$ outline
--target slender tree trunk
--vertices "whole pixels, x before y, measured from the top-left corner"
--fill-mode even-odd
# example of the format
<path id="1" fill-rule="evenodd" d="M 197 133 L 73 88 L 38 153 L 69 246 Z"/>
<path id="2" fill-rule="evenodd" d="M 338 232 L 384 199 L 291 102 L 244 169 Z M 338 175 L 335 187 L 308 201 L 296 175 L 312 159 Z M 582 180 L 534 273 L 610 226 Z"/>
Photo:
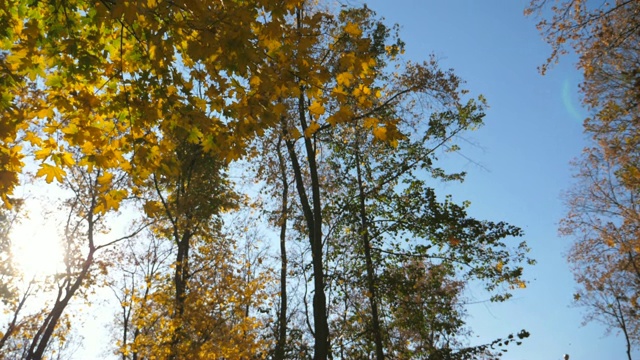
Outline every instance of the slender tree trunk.
<path id="1" fill-rule="evenodd" d="M 190 234 L 186 231 L 181 238 L 177 240 L 177 246 L 176 267 L 174 276 L 175 296 L 175 310 L 174 317 L 181 317 L 184 312 L 184 307 L 186 292 L 188 274 L 189 248 Z"/>
<path id="2" fill-rule="evenodd" d="M 94 256 L 96 249 L 93 236 L 95 223 L 93 211 L 96 205 L 96 200 L 93 196 L 87 217 L 87 226 L 88 224 L 87 234 L 89 249 L 87 256 L 83 263 L 79 273 L 76 277 L 74 281 L 66 284 L 66 292 L 62 297 L 62 288 L 60 288 L 55 304 L 43 323 L 32 340 L 31 345 L 27 353 L 27 360 L 38 360 L 42 359 L 45 351 L 52 337 L 59 320 L 62 316 L 66 307 L 86 278 L 94 261 Z"/>
<path id="3" fill-rule="evenodd" d="M 276 345 L 274 360 L 284 360 L 285 356 L 285 350 L 287 330 L 287 264 L 286 241 L 286 233 L 288 214 L 288 182 L 286 174 L 286 169 L 283 157 L 281 151 L 282 139 L 278 138 L 277 152 L 280 169 L 280 173 L 282 181 L 282 204 L 280 220 L 280 250 L 281 260 L 280 283 L 280 310 L 278 326 L 278 339 Z"/>
<path id="4" fill-rule="evenodd" d="M 618 320 L 620 324 L 620 328 L 622 329 L 626 343 L 626 352 L 628 359 L 628 360 L 632 360 L 631 351 L 631 344 L 626 324 L 625 316 L 623 312 L 622 307 L 620 303 L 620 298 L 616 296 L 616 302 L 618 315 L 619 319 Z"/>
<path id="5" fill-rule="evenodd" d="M 314 287 L 313 305 L 314 315 L 314 360 L 326 360 L 329 353 L 329 334 L 327 316 L 326 296 L 324 286 L 323 252 L 322 237 L 322 221 L 319 179 L 317 169 L 315 149 L 309 138 L 305 137 L 304 141 L 311 181 L 312 203 L 310 203 L 306 193 L 305 185 L 302 175 L 301 167 L 292 141 L 288 140 L 286 142 L 295 176 L 296 186 L 307 225 L 309 242 L 311 246 Z M 298 100 L 299 118 L 303 133 L 307 126 L 303 90 Z"/>
<path id="6" fill-rule="evenodd" d="M 32 341 L 32 343 L 27 356 L 27 360 L 41 360 L 54 332 L 59 320 L 62 316 L 66 307 L 71 299 L 75 294 L 88 274 L 90 267 L 93 263 L 93 258 L 95 249 L 91 249 L 86 259 L 83 264 L 81 271 L 75 280 L 67 290 L 64 297 L 58 298 L 52 310 L 47 317 Z"/>
<path id="7" fill-rule="evenodd" d="M 182 318 L 184 314 L 184 307 L 187 288 L 188 276 L 189 272 L 188 268 L 190 240 L 191 236 L 187 230 L 180 238 L 176 238 L 177 242 L 177 247 L 176 266 L 174 276 L 175 298 L 175 305 L 173 317 L 174 319 L 178 319 L 178 324 L 174 333 L 171 346 L 171 354 L 169 355 L 169 359 L 178 359 L 179 357 L 177 349 L 177 345 L 181 342 L 183 335 L 182 322 Z"/>
<path id="8" fill-rule="evenodd" d="M 7 329 L 0 339 L 0 350 L 3 348 L 6 342 L 13 334 L 18 327 L 18 318 L 19 314 L 23 308 L 26 301 L 30 295 L 31 285 L 32 284 L 28 284 L 27 288 L 22 295 L 22 297 L 18 305 L 13 314 L 12 320 L 8 325 Z"/>
<path id="9" fill-rule="evenodd" d="M 359 149 L 355 149 L 356 157 L 356 167 L 359 196 L 359 209 L 361 221 L 360 235 L 363 243 L 365 256 L 367 277 L 368 294 L 371 308 L 372 324 L 376 353 L 376 359 L 380 360 L 384 359 L 384 351 L 378 311 L 376 282 L 376 278 L 371 253 L 371 247 L 366 214 L 365 197 L 365 193 L 362 178 L 362 172 L 360 162 Z"/>

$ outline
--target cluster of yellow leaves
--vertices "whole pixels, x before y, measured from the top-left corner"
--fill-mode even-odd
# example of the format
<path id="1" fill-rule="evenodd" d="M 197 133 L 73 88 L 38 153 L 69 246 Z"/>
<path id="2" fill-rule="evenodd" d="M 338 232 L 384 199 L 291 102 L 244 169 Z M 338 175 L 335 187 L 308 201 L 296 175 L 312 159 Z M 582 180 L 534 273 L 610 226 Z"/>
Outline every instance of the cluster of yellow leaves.
<path id="1" fill-rule="evenodd" d="M 296 0 L 232 2 L 228 3 L 188 0 L 159 5 L 157 1 L 104 3 L 79 0 L 63 4 L 38 2 L 4 1 L 0 10 L 0 25 L 5 28 L 0 39 L 0 49 L 8 55 L 2 58 L 2 91 L 0 131 L 0 194 L 5 202 L 17 183 L 24 155 L 18 141 L 27 141 L 34 150 L 34 159 L 41 164 L 37 174 L 48 182 L 64 180 L 67 168 L 75 164 L 71 152 L 78 153 L 79 165 L 90 168 L 119 169 L 129 172 L 138 183 L 153 173 L 175 146 L 163 132 L 184 129 L 190 142 L 202 144 L 229 161 L 242 156 L 245 142 L 276 119 L 265 105 L 283 89 L 275 87 L 266 68 L 258 70 L 265 54 L 277 52 L 285 20 L 301 2 Z M 121 195 L 105 193 L 104 209 L 116 208 Z M 252 40 L 259 38 L 265 47 L 255 47 Z M 259 18 L 261 13 L 270 14 L 268 22 Z M 209 26 L 216 22 L 215 37 Z M 23 140 L 17 136 L 24 131 Z"/>

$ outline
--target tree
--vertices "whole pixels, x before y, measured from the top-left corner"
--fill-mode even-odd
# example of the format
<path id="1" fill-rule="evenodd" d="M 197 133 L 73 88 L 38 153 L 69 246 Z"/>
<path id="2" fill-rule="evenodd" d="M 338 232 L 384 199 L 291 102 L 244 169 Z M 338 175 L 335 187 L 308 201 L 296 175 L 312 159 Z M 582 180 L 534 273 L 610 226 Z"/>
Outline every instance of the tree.
<path id="1" fill-rule="evenodd" d="M 83 291 L 93 285 L 100 274 L 105 272 L 110 260 L 102 259 L 97 255 L 117 243 L 134 236 L 143 229 L 144 225 L 121 237 L 104 242 L 100 242 L 99 235 L 105 231 L 107 225 L 103 210 L 107 205 L 99 200 L 108 201 L 109 198 L 119 196 L 123 193 L 119 188 L 126 183 L 126 178 L 123 174 L 115 175 L 102 173 L 99 169 L 89 170 L 81 166 L 76 166 L 70 169 L 70 173 L 65 180 L 66 187 L 72 192 L 73 196 L 66 200 L 64 207 L 68 212 L 67 220 L 64 227 L 64 239 L 63 243 L 65 254 L 64 264 L 65 271 L 57 275 L 54 287 L 54 300 L 46 312 L 30 342 L 26 359 L 42 359 L 55 333 L 59 331 L 65 310 L 72 300 L 83 295 Z M 66 327 L 70 327 L 69 323 L 65 321 Z"/>
<path id="2" fill-rule="evenodd" d="M 119 168 L 144 181 L 158 166 L 158 153 L 170 153 L 175 147 L 170 137 L 162 137 L 163 132 L 181 128 L 185 130 L 191 143 L 200 143 L 206 152 L 217 151 L 220 158 L 229 161 L 242 156 L 247 140 L 275 122 L 277 118 L 265 103 L 276 98 L 270 79 L 276 79 L 268 68 L 261 65 L 280 37 L 280 25 L 299 1 L 210 2 L 206 1 L 173 2 L 169 4 L 105 1 L 80 1 L 23 3 L 19 1 L 2 2 L 1 53 L 3 90 L 1 118 L 1 196 L 7 203 L 23 165 L 23 147 L 28 143 L 40 165 L 37 175 L 49 181 L 62 181 L 72 163 L 71 149 L 81 152 L 81 162 L 106 170 Z M 117 201 L 111 198 L 110 209 L 117 206 Z"/>
<path id="3" fill-rule="evenodd" d="M 260 287 L 232 276 L 235 264 L 219 268 L 226 263 L 218 260 L 230 257 L 230 240 L 202 230 L 201 222 L 208 222 L 231 197 L 215 204 L 206 201 L 223 198 L 227 193 L 216 188 L 218 181 L 208 183 L 202 174 L 213 174 L 243 154 L 246 142 L 277 119 L 265 104 L 272 100 L 273 87 L 268 80 L 274 78 L 267 67 L 257 70 L 279 38 L 280 22 L 295 9 L 296 1 L 212 2 L 208 1 L 127 3 L 112 1 L 81 1 L 30 3 L 7 1 L 0 4 L 0 80 L 3 84 L 0 111 L 0 196 L 8 206 L 24 164 L 25 148 L 35 155 L 30 160 L 40 164 L 37 174 L 48 182 L 63 182 L 76 175 L 74 166 L 80 166 L 93 186 L 99 184 L 100 191 L 89 190 L 76 200 L 83 212 L 76 216 L 87 221 L 86 234 L 89 238 L 89 248 L 85 258 L 70 264 L 70 271 L 80 264 L 80 272 L 69 273 L 51 312 L 29 347 L 29 358 L 40 358 L 67 304 L 87 278 L 98 247 L 92 241 L 94 220 L 117 211 L 122 201 L 154 188 L 171 231 L 165 236 L 174 240 L 178 251 L 173 286 L 160 289 L 164 295 L 174 294 L 173 318 L 183 318 L 187 307 L 197 305 L 200 311 L 212 304 L 187 300 L 190 281 L 196 282 L 204 271 L 222 270 L 203 286 L 193 286 L 192 297 L 229 285 L 243 301 L 232 304 L 244 308 L 255 299 L 250 294 Z M 181 331 L 174 332 L 169 328 L 164 332 L 173 334 L 171 356 L 189 344 L 180 342 Z M 125 188 L 111 189 L 115 174 L 121 174 L 129 180 Z M 194 164 L 203 159 L 206 167 L 191 184 Z M 189 267 L 190 252 L 201 264 L 194 269 Z M 193 322 L 185 325 L 197 326 L 200 312 L 191 312 Z M 178 162 L 167 161 L 166 154 L 178 154 Z M 154 202 L 148 202 L 145 210 L 154 214 Z M 197 238 L 205 241 L 193 249 L 191 242 Z M 219 311 L 225 315 L 236 310 L 229 306 Z M 207 247 L 222 246 L 221 251 L 213 253 Z M 222 296 L 204 298 L 221 303 Z M 183 324 L 168 322 L 181 330 Z M 200 343 L 209 343 L 201 336 Z"/>
<path id="4" fill-rule="evenodd" d="M 575 295 L 576 304 L 588 308 L 587 321 L 596 320 L 606 324 L 608 328 L 621 330 L 627 343 L 627 355 L 632 347 L 640 345 L 638 334 L 640 329 L 640 315 L 637 310 L 640 293 L 640 206 L 638 192 L 631 190 L 618 179 L 616 172 L 618 165 L 604 155 L 601 149 L 596 147 L 587 150 L 583 158 L 574 165 L 580 170 L 577 175 L 578 183 L 567 195 L 568 214 L 561 222 L 561 234 L 577 238 L 569 253 L 569 258 L 575 278 L 581 288 Z"/>
<path id="5" fill-rule="evenodd" d="M 552 54 L 542 68 L 542 73 L 571 47 L 579 57 L 578 67 L 583 73 L 583 81 L 580 87 L 583 97 L 583 103 L 593 114 L 584 121 L 584 131 L 593 137 L 593 146 L 586 149 L 576 164 L 578 184 L 567 195 L 568 214 L 561 222 L 561 233 L 576 238 L 568 258 L 581 289 L 576 295 L 576 303 L 588 309 L 587 320 L 598 320 L 623 332 L 627 341 L 627 355 L 632 345 L 637 344 L 636 328 L 638 319 L 634 309 L 638 298 L 637 255 L 640 220 L 637 201 L 640 191 L 640 121 L 638 116 L 640 103 L 640 21 L 637 14 L 640 10 L 640 3 L 636 1 L 618 0 L 611 2 L 572 1 L 555 2 L 550 19 L 542 19 L 538 26 L 552 47 Z M 542 11 L 551 1 L 533 0 L 527 12 L 532 13 Z"/>
<path id="6" fill-rule="evenodd" d="M 584 122 L 585 132 L 593 136 L 595 142 L 602 146 L 604 155 L 614 160 L 619 166 L 618 175 L 622 182 L 631 188 L 640 188 L 640 158 L 637 150 L 640 146 L 638 109 L 640 105 L 640 50 L 637 45 L 640 38 L 640 23 L 637 14 L 640 9 L 640 4 L 633 0 L 616 0 L 611 2 L 597 1 L 572 0 L 555 2 L 551 8 L 553 15 L 548 19 L 541 20 L 538 27 L 552 47 L 552 54 L 541 69 L 543 74 L 562 54 L 568 53 L 567 47 L 571 47 L 579 57 L 577 67 L 583 71 L 584 79 L 580 87 L 583 95 L 583 104 L 594 114 Z M 553 1 L 547 0 L 533 0 L 526 13 L 539 13 Z"/>
<path id="7" fill-rule="evenodd" d="M 256 335 L 261 322 L 249 311 L 263 302 L 262 288 L 265 280 L 251 271 L 251 264 L 233 251 L 236 247 L 238 239 L 223 232 L 221 214 L 239 207 L 238 198 L 226 176 L 224 161 L 204 151 L 201 146 L 189 142 L 181 128 L 174 134 L 169 134 L 183 139 L 173 141 L 177 146 L 172 153 L 163 154 L 158 168 L 147 182 L 139 184 L 136 191 L 144 202 L 145 215 L 153 221 L 151 245 L 136 257 L 142 259 L 130 265 L 131 281 L 142 277 L 144 281 L 126 284 L 119 292 L 121 298 L 127 296 L 132 305 L 123 306 L 122 333 L 133 327 L 134 339 L 128 343 L 123 339 L 119 351 L 123 357 L 129 355 L 136 358 L 149 358 L 156 355 L 169 359 L 189 358 L 202 359 L 224 357 L 238 358 L 256 356 L 265 352 L 263 343 Z M 157 248 L 170 250 L 170 267 L 156 256 Z M 156 245 L 156 237 L 166 243 Z"/>
<path id="8" fill-rule="evenodd" d="M 385 255 L 385 251 L 406 252 L 405 256 L 434 257 L 450 266 L 455 263 L 469 266 L 468 276 L 486 281 L 490 290 L 494 290 L 501 284 L 523 287 L 521 262 L 527 249 L 524 244 L 511 252 L 501 240 L 507 236 L 520 235 L 520 229 L 503 223 L 485 222 L 467 218 L 464 208 L 448 200 L 441 204 L 424 181 L 419 181 L 419 170 L 445 180 L 460 179 L 460 174 L 449 175 L 431 164 L 437 149 L 445 144 L 455 150 L 450 140 L 460 131 L 478 126 L 482 119 L 482 100 L 461 100 L 466 92 L 460 89 L 461 80 L 450 71 L 441 71 L 433 59 L 422 64 L 404 63 L 399 58 L 403 45 L 369 8 L 344 8 L 335 15 L 307 5 L 298 8 L 288 38 L 273 60 L 275 68 L 294 69 L 279 76 L 286 83 L 293 83 L 274 106 L 282 108 L 280 134 L 287 147 L 289 164 L 296 187 L 298 212 L 301 225 L 294 228 L 307 238 L 310 255 L 308 267 L 313 289 L 313 322 L 307 321 L 314 343 L 314 359 L 325 359 L 336 350 L 330 342 L 359 334 L 360 339 L 371 336 L 372 342 L 356 343 L 350 337 L 346 342 L 363 346 L 358 356 L 370 358 L 369 345 L 378 359 L 385 358 L 383 322 L 377 309 L 381 298 L 377 292 L 379 268 L 398 259 Z M 462 245 L 434 255 L 435 247 L 447 244 L 451 236 Z M 405 238 L 434 244 L 405 248 L 399 246 Z M 358 322 L 368 326 L 352 332 L 343 332 Z M 421 104 L 429 104 L 429 111 L 425 111 Z M 357 281 L 362 275 L 367 279 L 364 283 Z M 396 73 L 388 72 L 395 65 Z M 496 299 L 506 299 L 497 293 Z"/>

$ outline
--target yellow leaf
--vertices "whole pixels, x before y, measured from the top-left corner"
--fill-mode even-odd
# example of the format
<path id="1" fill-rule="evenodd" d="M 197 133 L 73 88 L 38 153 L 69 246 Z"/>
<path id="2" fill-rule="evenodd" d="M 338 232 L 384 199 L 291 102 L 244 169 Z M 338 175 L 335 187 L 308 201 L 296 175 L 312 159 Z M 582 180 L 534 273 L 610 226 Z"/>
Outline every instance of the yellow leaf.
<path id="1" fill-rule="evenodd" d="M 356 37 L 360 36 L 362 32 L 358 25 L 354 23 L 350 22 L 345 26 L 344 30 L 346 33 L 352 36 Z"/>
<path id="2" fill-rule="evenodd" d="M 503 267 L 503 263 L 504 262 L 500 261 L 495 265 L 497 266 L 495 266 L 497 271 L 500 272 L 501 272 Z"/>
<path id="3" fill-rule="evenodd" d="M 317 122 L 313 121 L 305 130 L 305 137 L 309 137 L 313 135 L 320 127 L 320 126 Z"/>
<path id="4" fill-rule="evenodd" d="M 302 136 L 297 128 L 293 128 L 289 130 L 291 140 L 292 139 L 298 139 Z"/>
<path id="5" fill-rule="evenodd" d="M 276 39 L 275 39 L 267 38 L 269 39 L 264 39 L 264 43 L 270 53 L 282 46 L 281 42 Z"/>
<path id="6" fill-rule="evenodd" d="M 62 129 L 62 132 L 66 134 L 71 135 L 77 134 L 79 130 L 75 123 L 70 123 L 68 126 Z"/>
<path id="7" fill-rule="evenodd" d="M 42 163 L 40 168 L 36 174 L 36 176 L 40 177 L 45 176 L 45 180 L 47 183 L 51 183 L 55 177 L 58 182 L 62 182 L 63 177 L 67 174 L 65 171 L 57 167 L 47 164 Z"/>
<path id="8" fill-rule="evenodd" d="M 50 108 L 46 108 L 42 109 L 37 112 L 37 116 L 40 118 L 45 118 L 49 117 L 49 118 L 53 116 L 54 114 L 53 110 Z"/>
<path id="9" fill-rule="evenodd" d="M 75 161 L 70 153 L 66 152 L 61 154 L 60 159 L 63 165 L 68 166 L 74 165 L 75 163 Z"/>
<path id="10" fill-rule="evenodd" d="M 34 152 L 35 158 L 37 160 L 43 160 L 48 158 L 51 153 L 51 149 L 47 148 L 45 148 Z"/>
<path id="11" fill-rule="evenodd" d="M 42 144 L 42 140 L 36 135 L 32 132 L 27 132 L 25 136 L 24 140 L 29 142 L 33 145 L 36 146 L 38 146 Z"/>
<path id="12" fill-rule="evenodd" d="M 259 86 L 261 82 L 261 78 L 257 76 L 252 76 L 250 80 L 250 83 L 251 87 L 255 88 Z"/>
<path id="13" fill-rule="evenodd" d="M 382 140 L 383 141 L 387 139 L 387 129 L 384 127 L 377 127 L 373 129 L 373 134 L 378 140 Z"/>
<path id="14" fill-rule="evenodd" d="M 336 80 L 338 84 L 339 85 L 350 86 L 352 79 L 353 81 L 353 76 L 351 73 L 347 72 L 344 72 L 337 75 Z"/>
<path id="15" fill-rule="evenodd" d="M 368 128 L 372 128 L 378 124 L 378 119 L 374 118 L 365 118 L 363 123 L 364 127 Z"/>
<path id="16" fill-rule="evenodd" d="M 325 110 L 324 106 L 319 102 L 315 101 L 309 106 L 309 110 L 312 116 L 316 119 L 317 119 L 322 115 L 324 114 Z"/>
<path id="17" fill-rule="evenodd" d="M 114 175 L 108 172 L 105 172 L 105 173 L 97 178 L 97 180 L 98 184 L 103 185 L 107 185 L 111 183 L 113 176 Z"/>
<path id="18" fill-rule="evenodd" d="M 285 105 L 283 103 L 279 103 L 273 107 L 273 112 L 276 116 L 280 116 L 284 114 L 285 113 L 287 109 Z"/>
<path id="19" fill-rule="evenodd" d="M 143 206 L 143 208 L 145 212 L 148 216 L 153 218 L 155 214 L 163 210 L 161 203 L 160 203 L 156 201 L 147 201 Z"/>
<path id="20" fill-rule="evenodd" d="M 94 209 L 94 213 L 105 213 L 111 209 L 118 210 L 120 202 L 127 196 L 127 192 L 124 190 L 112 190 L 105 194 L 103 200 L 102 198 L 100 202 Z"/>

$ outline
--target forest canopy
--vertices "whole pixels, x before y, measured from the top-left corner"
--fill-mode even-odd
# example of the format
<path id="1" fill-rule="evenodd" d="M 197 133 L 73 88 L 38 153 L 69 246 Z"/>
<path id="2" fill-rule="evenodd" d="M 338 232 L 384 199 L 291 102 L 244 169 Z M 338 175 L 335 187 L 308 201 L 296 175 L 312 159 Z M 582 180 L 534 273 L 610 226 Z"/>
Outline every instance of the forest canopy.
<path id="1" fill-rule="evenodd" d="M 6 314 L 0 329 L 0 358 L 43 359 L 67 352 L 77 321 L 68 304 L 91 304 L 94 290 L 109 287 L 116 299 L 111 351 L 122 359 L 212 359 L 271 358 L 275 359 L 382 358 L 477 359 L 494 358 L 529 335 L 525 330 L 482 344 L 473 344 L 465 320 L 465 286 L 471 282 L 482 284 L 493 301 L 507 301 L 513 290 L 526 287 L 522 266 L 532 263 L 520 228 L 502 221 L 477 219 L 466 213 L 470 204 L 436 192 L 436 183 L 464 181 L 465 173 L 448 171 L 438 162 L 438 154 L 460 150 L 459 135 L 483 126 L 486 99 L 472 96 L 452 69 L 442 69 L 434 57 L 418 63 L 403 59 L 405 43 L 399 38 L 397 26 L 389 26 L 367 6 L 333 8 L 327 4 L 298 0 L 203 1 L 5 1 L 0 2 L 0 195 L 4 205 L 0 219 L 0 249 L 10 245 L 12 218 L 22 216 L 16 188 L 30 181 L 59 195 L 62 270 L 32 282 L 13 269 L 11 256 L 0 256 L 0 298 Z"/>

